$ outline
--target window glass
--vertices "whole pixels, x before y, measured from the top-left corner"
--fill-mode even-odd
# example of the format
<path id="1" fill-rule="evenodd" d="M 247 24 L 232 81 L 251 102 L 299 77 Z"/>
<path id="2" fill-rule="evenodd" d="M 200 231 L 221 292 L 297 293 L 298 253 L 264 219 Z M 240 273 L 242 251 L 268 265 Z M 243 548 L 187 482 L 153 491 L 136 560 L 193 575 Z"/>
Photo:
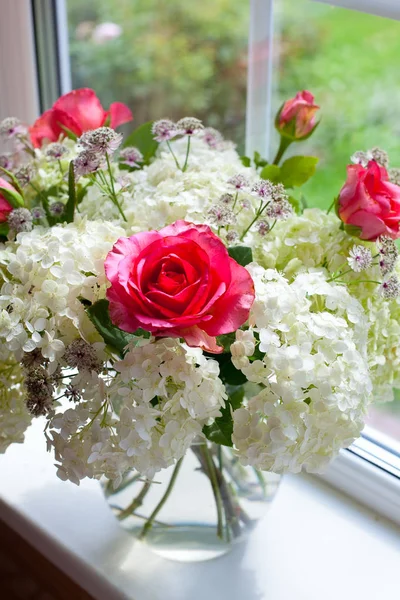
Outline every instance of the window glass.
<path id="1" fill-rule="evenodd" d="M 203 119 L 207 125 L 218 128 L 228 137 L 242 144 L 244 139 L 247 66 L 247 46 L 249 22 L 249 4 L 240 0 L 203 0 L 199 3 L 182 0 L 67 0 L 72 78 L 72 87 L 92 87 L 105 105 L 117 100 L 127 103 L 133 111 L 136 125 L 154 119 L 165 117 L 176 119 L 189 115 Z"/>
<path id="2" fill-rule="evenodd" d="M 398 84 L 398 59 L 400 52 L 400 22 L 364 13 L 303 0 L 280 0 L 276 3 L 277 13 L 275 23 L 277 39 L 275 44 L 276 76 L 276 107 L 299 90 L 308 89 L 315 95 L 316 101 L 321 107 L 321 125 L 313 136 L 302 146 L 301 153 L 314 154 L 320 158 L 320 167 L 313 179 L 303 188 L 306 200 L 310 206 L 327 208 L 342 186 L 346 177 L 346 166 L 350 161 L 350 155 L 359 150 L 365 150 L 378 146 L 389 153 L 391 167 L 400 167 L 400 88 Z M 400 441 L 400 392 L 395 391 L 395 400 L 391 403 L 374 405 L 369 415 L 369 424 Z M 298 153 L 299 147 L 294 147 L 291 152 Z"/>

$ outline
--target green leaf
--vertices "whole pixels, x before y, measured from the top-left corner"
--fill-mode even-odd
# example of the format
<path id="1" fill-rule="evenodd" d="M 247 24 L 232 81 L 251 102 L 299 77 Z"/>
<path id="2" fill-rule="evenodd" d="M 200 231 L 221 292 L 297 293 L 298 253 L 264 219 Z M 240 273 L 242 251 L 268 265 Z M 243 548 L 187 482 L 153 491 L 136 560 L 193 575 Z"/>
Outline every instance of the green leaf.
<path id="1" fill-rule="evenodd" d="M 231 354 L 224 354 L 229 357 L 229 360 L 220 365 L 220 378 L 227 384 L 236 386 L 244 384 L 247 380 L 246 376 L 239 370 L 237 370 L 231 361 Z"/>
<path id="2" fill-rule="evenodd" d="M 217 337 L 217 343 L 218 345 L 223 347 L 224 348 L 224 352 L 230 352 L 230 347 L 232 343 L 236 340 L 236 335 L 234 331 L 233 333 L 225 334 L 218 336 Z"/>
<path id="3" fill-rule="evenodd" d="M 57 123 L 59 126 L 64 132 L 68 138 L 74 141 L 76 141 L 78 140 L 78 136 L 71 130 L 65 126 L 58 122 Z"/>
<path id="4" fill-rule="evenodd" d="M 68 200 L 66 204 L 64 214 L 62 219 L 68 223 L 73 222 L 75 209 L 77 203 L 76 194 L 75 182 L 74 165 L 72 159 L 69 164 L 68 183 Z"/>
<path id="5" fill-rule="evenodd" d="M 13 173 L 2 167 L 0 167 L 0 172 L 4 173 L 10 180 L 18 193 L 24 198 L 24 194 L 18 180 Z"/>
<path id="6" fill-rule="evenodd" d="M 315 172 L 318 161 L 318 157 L 306 156 L 295 156 L 285 160 L 281 167 L 281 182 L 287 187 L 300 187 L 310 179 Z"/>
<path id="7" fill-rule="evenodd" d="M 277 165 L 275 165 L 271 164 L 264 167 L 260 173 L 260 177 L 265 180 L 269 180 L 273 183 L 277 183 L 281 181 L 281 168 Z"/>
<path id="8" fill-rule="evenodd" d="M 244 396 L 244 390 L 243 385 L 231 388 L 227 387 L 227 391 L 229 395 L 225 407 L 221 411 L 221 417 L 217 417 L 211 425 L 203 427 L 203 433 L 210 441 L 214 443 L 231 447 L 232 445 L 233 422 L 232 417 L 232 410 L 238 409 L 242 404 Z"/>
<path id="9" fill-rule="evenodd" d="M 292 206 L 296 214 L 301 214 L 303 210 L 302 202 L 296 198 L 292 196 L 289 196 L 288 199 L 289 202 Z"/>
<path id="10" fill-rule="evenodd" d="M 2 222 L 1 224 L 0 222 L 0 237 L 7 237 L 9 231 L 9 227 L 7 223 L 6 222 Z"/>
<path id="11" fill-rule="evenodd" d="M 354 225 L 344 224 L 344 231 L 349 235 L 355 237 L 360 238 L 360 233 L 361 235 L 362 228 Z"/>
<path id="12" fill-rule="evenodd" d="M 0 186 L 0 193 L 9 203 L 13 208 L 17 208 L 25 206 L 24 205 L 24 200 L 22 196 L 16 191 L 11 190 L 7 188 Z"/>
<path id="13" fill-rule="evenodd" d="M 150 162 L 151 158 L 155 156 L 159 144 L 153 137 L 152 130 L 153 122 L 149 121 L 139 127 L 128 136 L 124 143 L 124 147 L 133 146 L 139 149 L 143 155 L 144 159 L 143 163 L 147 165 Z"/>
<path id="14" fill-rule="evenodd" d="M 250 167 L 251 165 L 251 159 L 249 157 L 245 156 L 241 156 L 240 159 L 242 163 L 245 167 Z"/>
<path id="15" fill-rule="evenodd" d="M 123 358 L 125 346 L 134 338 L 134 334 L 124 332 L 112 323 L 109 314 L 109 303 L 107 299 L 103 299 L 98 301 L 86 308 L 86 312 L 99 333 L 102 337 L 106 344 L 116 351 Z"/>
<path id="16" fill-rule="evenodd" d="M 239 264 L 242 266 L 246 266 L 253 261 L 252 248 L 245 246 L 233 246 L 228 248 L 228 252 L 229 256 L 235 260 Z"/>
<path id="17" fill-rule="evenodd" d="M 261 167 L 266 167 L 264 166 L 268 165 L 268 161 L 262 158 L 259 152 L 255 151 L 253 160 L 254 164 L 257 169 Z"/>

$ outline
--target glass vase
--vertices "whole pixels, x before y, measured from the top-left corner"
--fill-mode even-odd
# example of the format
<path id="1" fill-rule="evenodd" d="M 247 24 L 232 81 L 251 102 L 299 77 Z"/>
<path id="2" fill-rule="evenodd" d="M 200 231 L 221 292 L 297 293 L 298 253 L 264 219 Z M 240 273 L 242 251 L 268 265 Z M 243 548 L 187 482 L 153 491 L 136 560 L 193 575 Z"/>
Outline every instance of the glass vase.
<path id="1" fill-rule="evenodd" d="M 109 505 L 122 526 L 150 547 L 156 553 L 170 559 L 191 562 L 213 559 L 228 552 L 237 544 L 245 541 L 259 520 L 265 513 L 276 492 L 281 477 L 272 473 L 261 472 L 251 467 L 243 467 L 231 449 L 201 440 L 193 445 L 183 458 L 174 466 L 157 473 L 152 482 L 135 473 L 128 473 L 118 488 L 114 490 L 111 482 L 103 483 L 103 489 Z"/>

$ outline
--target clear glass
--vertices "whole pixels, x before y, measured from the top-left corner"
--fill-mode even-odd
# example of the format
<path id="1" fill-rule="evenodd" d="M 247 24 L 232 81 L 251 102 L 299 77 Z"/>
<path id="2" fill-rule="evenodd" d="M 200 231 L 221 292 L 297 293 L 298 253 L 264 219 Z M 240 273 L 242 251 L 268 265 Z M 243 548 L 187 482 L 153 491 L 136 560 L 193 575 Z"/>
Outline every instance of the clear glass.
<path id="1" fill-rule="evenodd" d="M 310 139 L 301 146 L 301 153 L 319 156 L 320 162 L 316 174 L 302 189 L 308 205 L 327 209 L 346 179 L 346 167 L 353 152 L 378 146 L 389 153 L 391 167 L 400 167 L 400 146 L 398 142 L 400 131 L 400 93 L 398 83 L 398 58 L 400 50 L 400 22 L 356 11 L 303 0 L 279 0 L 276 4 L 276 49 L 275 106 L 276 110 L 287 98 L 293 97 L 298 90 L 307 89 L 311 91 L 320 107 L 321 125 Z M 395 401 L 384 404 L 376 404 L 371 408 L 368 424 L 396 440 L 400 440 L 400 392 L 395 391 Z M 300 148 L 294 143 L 288 154 L 300 152 Z"/>
<path id="2" fill-rule="evenodd" d="M 143 0 L 67 0 L 72 87 L 92 87 L 106 106 L 116 100 L 127 103 L 133 111 L 136 127 L 145 121 L 167 117 L 175 119 L 190 115 L 203 119 L 207 125 L 219 129 L 243 149 L 246 103 L 247 49 L 250 10 L 248 2 L 240 0 L 204 0 L 197 2 Z"/>
<path id="3" fill-rule="evenodd" d="M 118 489 L 114 490 L 110 484 L 102 484 L 105 494 L 111 508 L 122 526 L 165 558 L 186 562 L 209 560 L 229 552 L 234 546 L 246 540 L 258 521 L 265 513 L 276 492 L 280 479 L 278 475 L 257 471 L 253 468 L 242 466 L 231 449 L 201 442 L 192 446 L 180 463 L 175 466 L 157 473 L 152 483 L 133 473 L 128 474 Z"/>

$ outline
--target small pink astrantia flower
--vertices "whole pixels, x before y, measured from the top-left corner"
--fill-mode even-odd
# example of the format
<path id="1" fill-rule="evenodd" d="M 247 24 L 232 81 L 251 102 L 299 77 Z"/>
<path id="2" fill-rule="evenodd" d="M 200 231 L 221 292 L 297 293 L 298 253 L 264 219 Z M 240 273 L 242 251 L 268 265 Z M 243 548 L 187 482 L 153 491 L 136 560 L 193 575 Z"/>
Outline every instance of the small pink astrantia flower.
<path id="1" fill-rule="evenodd" d="M 127 238 L 120 238 L 109 253 L 105 262 L 106 275 L 112 286 L 107 291 L 111 320 L 124 331 L 133 332 L 141 328 L 161 337 L 182 337 L 191 346 L 200 347 L 210 352 L 219 353 L 223 349 L 216 344 L 216 336 L 236 331 L 247 319 L 254 300 L 254 284 L 247 270 L 230 257 L 222 241 L 205 225 L 197 225 L 183 221 L 179 221 L 158 231 L 143 232 Z"/>

